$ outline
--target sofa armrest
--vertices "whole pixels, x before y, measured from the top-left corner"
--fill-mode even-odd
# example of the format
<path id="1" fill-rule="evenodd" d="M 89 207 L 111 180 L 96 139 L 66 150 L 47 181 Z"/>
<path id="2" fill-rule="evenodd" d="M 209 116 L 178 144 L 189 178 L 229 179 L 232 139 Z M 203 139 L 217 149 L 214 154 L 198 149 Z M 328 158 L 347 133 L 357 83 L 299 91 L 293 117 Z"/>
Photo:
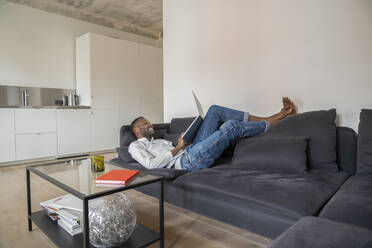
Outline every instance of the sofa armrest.
<path id="1" fill-rule="evenodd" d="M 120 130 L 120 146 L 127 146 L 136 139 L 131 129 L 131 125 L 123 125 Z M 164 134 L 168 132 L 170 124 L 169 123 L 166 123 L 162 124 L 153 124 L 153 126 L 155 133 L 155 138 L 163 138 Z"/>

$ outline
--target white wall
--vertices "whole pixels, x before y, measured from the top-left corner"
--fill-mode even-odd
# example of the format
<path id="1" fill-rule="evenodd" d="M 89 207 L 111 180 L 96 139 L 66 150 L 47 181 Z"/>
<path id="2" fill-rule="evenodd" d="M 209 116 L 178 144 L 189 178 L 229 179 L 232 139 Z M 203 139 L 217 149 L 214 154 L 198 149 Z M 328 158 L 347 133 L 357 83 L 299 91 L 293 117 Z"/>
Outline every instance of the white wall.
<path id="1" fill-rule="evenodd" d="M 218 104 L 249 111 L 253 114 L 267 115 L 280 109 L 281 96 L 288 96 L 295 100 L 301 111 L 336 108 L 339 114 L 339 125 L 357 127 L 360 108 L 372 108 L 372 1 L 368 0 L 248 0 L 164 0 L 164 111 L 165 121 L 169 121 L 172 117 L 191 116 L 196 114 L 196 108 L 193 103 L 191 91 L 193 88 L 202 103 L 205 113 L 210 104 Z"/>
<path id="2" fill-rule="evenodd" d="M 75 39 L 82 34 L 89 32 L 93 32 L 154 46 L 161 47 L 161 41 L 147 38 L 113 29 L 108 28 L 66 17 L 46 12 L 21 5 L 0 0 L 0 85 L 8 85 L 38 87 L 61 88 L 74 89 L 76 84 L 75 75 Z"/>

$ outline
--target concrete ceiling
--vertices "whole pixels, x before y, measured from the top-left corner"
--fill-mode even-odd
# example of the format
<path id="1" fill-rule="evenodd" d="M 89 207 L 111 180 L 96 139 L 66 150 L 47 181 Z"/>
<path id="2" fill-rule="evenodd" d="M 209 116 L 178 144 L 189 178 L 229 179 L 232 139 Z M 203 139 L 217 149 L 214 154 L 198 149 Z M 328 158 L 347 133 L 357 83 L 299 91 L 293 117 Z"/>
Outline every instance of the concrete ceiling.
<path id="1" fill-rule="evenodd" d="M 8 1 L 20 4 L 61 15 L 85 21 L 119 30 L 157 39 L 162 31 L 162 0 L 6 0 Z"/>

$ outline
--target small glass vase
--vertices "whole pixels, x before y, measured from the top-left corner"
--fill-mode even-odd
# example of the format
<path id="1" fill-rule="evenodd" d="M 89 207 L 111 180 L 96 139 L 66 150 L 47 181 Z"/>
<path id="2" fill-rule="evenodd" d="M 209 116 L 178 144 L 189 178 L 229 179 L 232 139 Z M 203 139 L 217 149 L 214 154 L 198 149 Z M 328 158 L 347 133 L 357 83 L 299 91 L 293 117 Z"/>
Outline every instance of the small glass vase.
<path id="1" fill-rule="evenodd" d="M 104 160 L 104 156 L 100 156 L 98 155 L 96 156 L 91 156 L 91 171 L 94 172 L 101 172 L 105 170 Z"/>

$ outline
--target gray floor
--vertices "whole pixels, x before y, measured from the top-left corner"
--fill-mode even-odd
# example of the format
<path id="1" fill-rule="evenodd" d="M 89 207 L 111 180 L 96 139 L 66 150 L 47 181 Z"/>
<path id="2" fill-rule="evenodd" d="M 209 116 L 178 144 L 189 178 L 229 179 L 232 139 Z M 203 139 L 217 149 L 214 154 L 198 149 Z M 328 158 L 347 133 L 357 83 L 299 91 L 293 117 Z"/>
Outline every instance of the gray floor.
<path id="1" fill-rule="evenodd" d="M 216 221 L 172 205 L 167 203 L 165 206 L 165 227 L 166 247 L 199 247 L 203 248 L 216 247 L 266 247 L 270 242 L 270 240 L 248 232 L 244 230 Z M 0 185 L 2 192 L 0 196 L 0 248 L 27 247 L 43 248 L 50 247 L 55 247 L 51 241 L 34 225 L 34 230 L 29 233 L 27 229 L 25 169 L 26 165 L 9 166 L 0 168 Z M 134 203 L 137 210 L 137 217 L 138 221 L 154 229 L 158 229 L 158 200 L 133 190 L 126 193 Z M 32 206 L 33 210 L 40 209 L 39 202 L 55 197 L 66 193 L 39 177 L 31 174 L 32 200 Z M 116 154 L 105 154 L 105 160 L 111 159 Z M 149 247 L 159 247 L 158 243 Z"/>

